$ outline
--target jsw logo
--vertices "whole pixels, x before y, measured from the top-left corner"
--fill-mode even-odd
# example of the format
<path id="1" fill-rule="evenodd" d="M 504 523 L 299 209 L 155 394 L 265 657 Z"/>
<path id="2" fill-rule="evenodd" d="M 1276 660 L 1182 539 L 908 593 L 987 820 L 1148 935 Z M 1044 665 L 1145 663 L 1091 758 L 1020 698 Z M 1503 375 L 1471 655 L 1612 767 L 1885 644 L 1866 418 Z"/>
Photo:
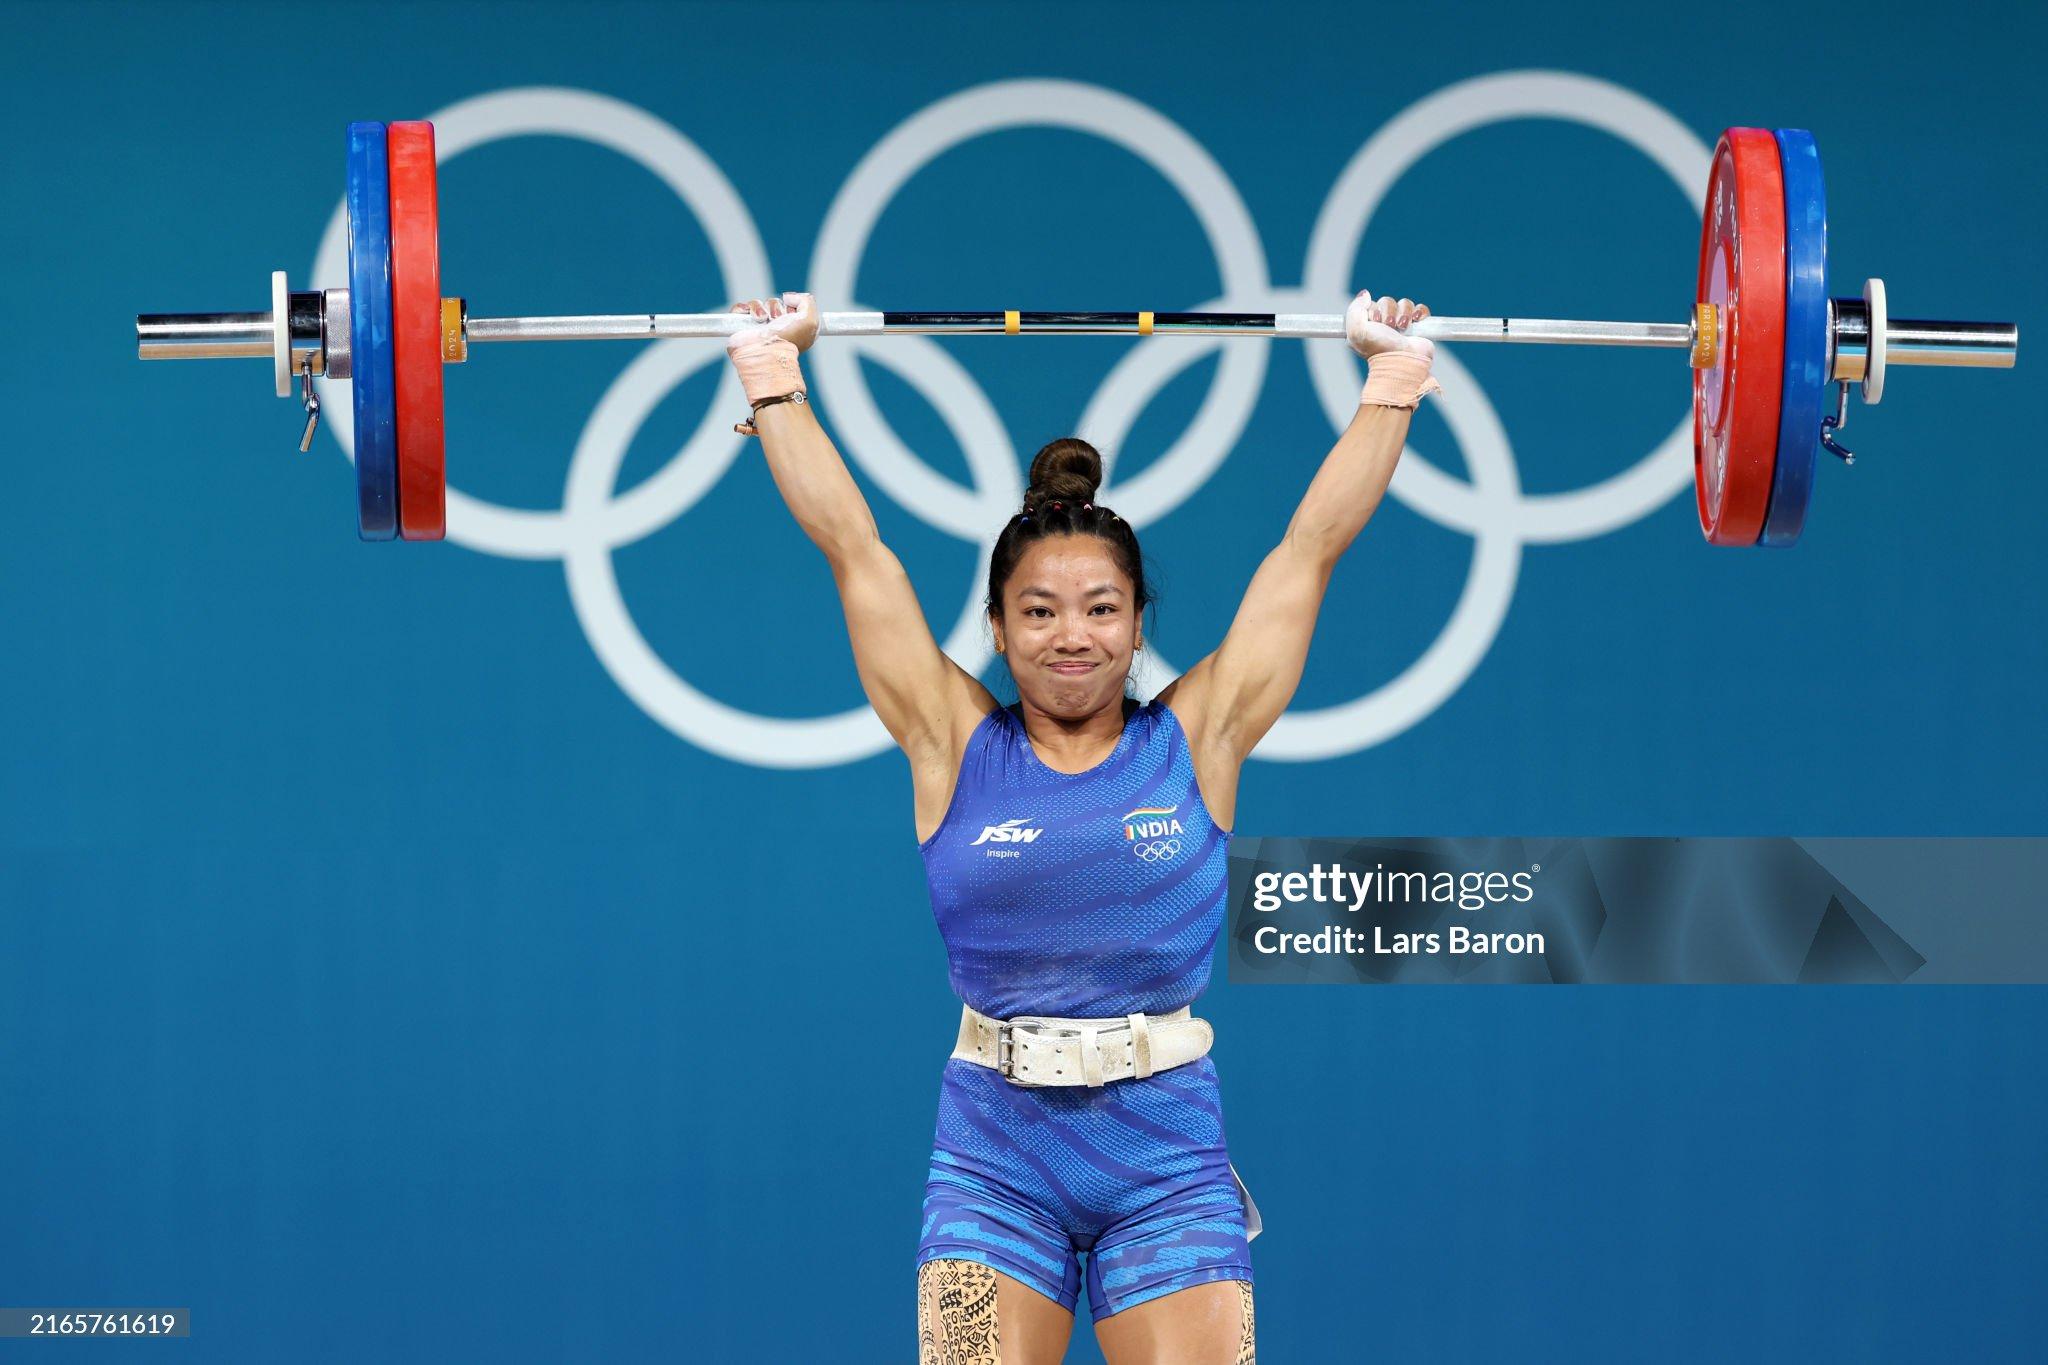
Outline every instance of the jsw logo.
<path id="1" fill-rule="evenodd" d="M 1021 827 L 1028 822 L 1024 819 L 1014 819 L 998 825 L 986 826 L 970 847 L 992 842 L 997 843 L 1031 843 L 1043 833 L 1042 829 Z"/>

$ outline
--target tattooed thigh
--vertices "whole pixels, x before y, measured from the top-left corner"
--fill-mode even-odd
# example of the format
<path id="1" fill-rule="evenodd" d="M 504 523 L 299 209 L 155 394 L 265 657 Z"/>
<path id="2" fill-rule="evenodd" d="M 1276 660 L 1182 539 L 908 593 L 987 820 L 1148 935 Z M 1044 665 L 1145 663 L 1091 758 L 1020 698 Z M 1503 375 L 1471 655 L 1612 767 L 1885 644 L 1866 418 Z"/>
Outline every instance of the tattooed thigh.
<path id="1" fill-rule="evenodd" d="M 999 1365 L 996 1273 L 987 1266 L 962 1260 L 940 1258 L 925 1262 L 918 1271 L 918 1315 L 919 1365 Z"/>

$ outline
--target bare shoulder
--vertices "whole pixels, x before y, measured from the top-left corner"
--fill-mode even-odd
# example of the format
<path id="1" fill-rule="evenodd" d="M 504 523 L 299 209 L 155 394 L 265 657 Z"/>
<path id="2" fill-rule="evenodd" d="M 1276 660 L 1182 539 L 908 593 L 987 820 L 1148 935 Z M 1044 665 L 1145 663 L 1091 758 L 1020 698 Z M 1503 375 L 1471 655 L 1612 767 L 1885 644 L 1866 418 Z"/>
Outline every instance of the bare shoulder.
<path id="1" fill-rule="evenodd" d="M 1234 829 L 1236 793 L 1244 755 L 1238 753 L 1227 726 L 1211 713 L 1215 697 L 1213 655 L 1206 656 L 1153 698 L 1168 707 L 1185 735 L 1194 767 L 1197 786 L 1213 819 L 1225 830 Z"/>
<path id="2" fill-rule="evenodd" d="M 956 767 L 974 733 L 989 715 L 1000 708 L 1000 704 L 991 692 L 976 679 L 969 677 L 967 681 L 969 685 L 959 703 L 953 709 L 951 742 L 948 755 L 952 765 Z"/>
<path id="3" fill-rule="evenodd" d="M 1174 713 L 1192 749 L 1199 754 L 1206 749 L 1228 749 L 1231 739 L 1229 717 L 1219 714 L 1223 691 L 1217 680 L 1216 656 L 1213 652 L 1201 659 L 1157 694 L 1154 700 L 1166 704 Z"/>
<path id="4" fill-rule="evenodd" d="M 975 732 L 988 715 L 999 708 L 999 704 L 986 687 L 963 671 L 959 676 L 964 682 L 954 703 L 948 707 L 948 725 L 927 743 L 903 746 L 912 774 L 916 837 L 921 844 L 938 830 L 952 801 L 963 755 Z"/>

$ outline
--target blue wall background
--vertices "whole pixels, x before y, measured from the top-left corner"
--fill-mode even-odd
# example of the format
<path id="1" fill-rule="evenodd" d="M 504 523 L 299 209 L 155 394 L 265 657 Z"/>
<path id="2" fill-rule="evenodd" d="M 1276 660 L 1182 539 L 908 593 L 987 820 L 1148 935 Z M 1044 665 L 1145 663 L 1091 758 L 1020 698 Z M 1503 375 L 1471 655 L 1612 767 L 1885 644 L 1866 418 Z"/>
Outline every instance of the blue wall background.
<path id="1" fill-rule="evenodd" d="M 1866 5 L 1850 24 L 1823 7 L 1738 2 L 1693 10 L 844 6 L 8 7 L 3 11 L 10 311 L 0 375 L 14 531 L 3 539 L 7 736 L 0 768 L 0 1303 L 189 1305 L 206 1359 L 911 1359 L 918 1198 L 952 1011 L 896 756 L 793 772 L 718 759 L 650 720 L 592 655 L 557 563 L 353 539 L 350 470 L 326 436 L 307 457 L 259 365 L 139 366 L 129 324 L 137 310 L 263 308 L 269 269 L 304 282 L 342 187 L 342 127 L 531 84 L 604 92 L 681 128 L 739 187 L 784 287 L 803 282 L 828 204 L 867 149 L 933 101 L 988 81 L 1055 75 L 1147 103 L 1208 148 L 1250 206 L 1276 283 L 1297 285 L 1311 223 L 1342 166 L 1378 126 L 1457 79 L 1542 67 L 1618 81 L 1710 139 L 1729 122 L 1814 128 L 1828 169 L 1836 293 L 1883 274 L 1897 313 L 2038 319 L 2042 9 Z M 1390 1358 L 2022 1358 L 2044 1334 L 2043 994 L 2038 990 L 1259 990 L 1211 989 L 1233 1151 L 1270 1224 L 1256 1248 L 1262 1347 L 1272 1361 Z M 1882 408 L 1852 413 L 1856 469 L 1823 468 L 1806 542 L 1785 555 L 1709 551 L 1685 494 L 1608 535 L 1527 549 L 1505 624 L 1465 685 L 1404 734 L 1343 758 L 1247 767 L 1238 827 L 1249 834 L 2048 834 L 2040 512 L 2048 479 L 2029 432 L 2043 389 L 2034 361 L 2010 375 L 1898 370 Z M 1642 154 L 1591 129 L 1541 120 L 1479 129 L 1422 160 L 1374 218 L 1354 278 L 1459 312 L 1678 318 L 1689 298 L 1698 216 Z M 1214 294 L 1218 269 L 1188 208 L 1142 161 L 1081 133 L 1016 129 L 944 154 L 892 201 L 864 257 L 860 290 L 874 306 L 1182 306 Z M 666 188 L 623 156 L 563 138 L 483 146 L 443 168 L 443 281 L 482 314 L 721 306 L 706 235 Z M 713 698 L 773 716 L 823 715 L 860 702 L 827 574 L 746 455 L 691 512 L 613 557 L 638 625 L 669 665 Z M 1296 344 L 1277 345 L 1248 433 L 1195 497 L 1145 532 L 1167 592 L 1154 640 L 1183 665 L 1208 649 L 1330 440 Z M 1670 355 L 1461 351 L 1511 433 L 1525 489 L 1558 492 L 1619 473 L 1678 419 L 1687 381 Z M 450 377 L 454 482 L 503 505 L 556 508 L 579 431 L 634 349 L 494 348 Z M 1332 705 L 1393 677 L 1434 640 L 1462 588 L 1471 542 L 1390 500 L 1335 582 L 1300 705 Z M 684 1062 L 688 1031 L 794 1002 L 854 1022 L 886 1009 L 920 1021 L 866 1078 Z M 1125 342 L 953 344 L 1022 452 L 1072 427 Z M 867 485 L 939 624 L 956 614 L 975 554 Z M 621 485 L 650 475 L 704 415 L 714 366 L 664 400 L 630 451 Z M 891 425 L 948 478 L 968 464 L 924 397 L 869 367 Z M 1135 471 L 1187 428 L 1215 361 L 1165 387 L 1121 451 Z M 1459 448 L 1429 412 L 1415 446 L 1455 473 Z"/>

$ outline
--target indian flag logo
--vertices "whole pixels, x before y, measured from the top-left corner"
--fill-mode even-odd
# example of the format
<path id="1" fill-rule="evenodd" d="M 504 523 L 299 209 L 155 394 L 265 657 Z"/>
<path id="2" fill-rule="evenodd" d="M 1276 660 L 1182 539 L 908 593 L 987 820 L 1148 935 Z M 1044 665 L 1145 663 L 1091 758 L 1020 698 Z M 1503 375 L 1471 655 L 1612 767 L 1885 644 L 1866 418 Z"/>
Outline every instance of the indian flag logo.
<path id="1" fill-rule="evenodd" d="M 1125 837 L 1132 841 L 1141 838 L 1154 838 L 1170 834 L 1183 833 L 1181 822 L 1173 818 L 1178 809 L 1177 805 L 1170 807 L 1143 807 L 1135 809 L 1122 817 Z"/>

